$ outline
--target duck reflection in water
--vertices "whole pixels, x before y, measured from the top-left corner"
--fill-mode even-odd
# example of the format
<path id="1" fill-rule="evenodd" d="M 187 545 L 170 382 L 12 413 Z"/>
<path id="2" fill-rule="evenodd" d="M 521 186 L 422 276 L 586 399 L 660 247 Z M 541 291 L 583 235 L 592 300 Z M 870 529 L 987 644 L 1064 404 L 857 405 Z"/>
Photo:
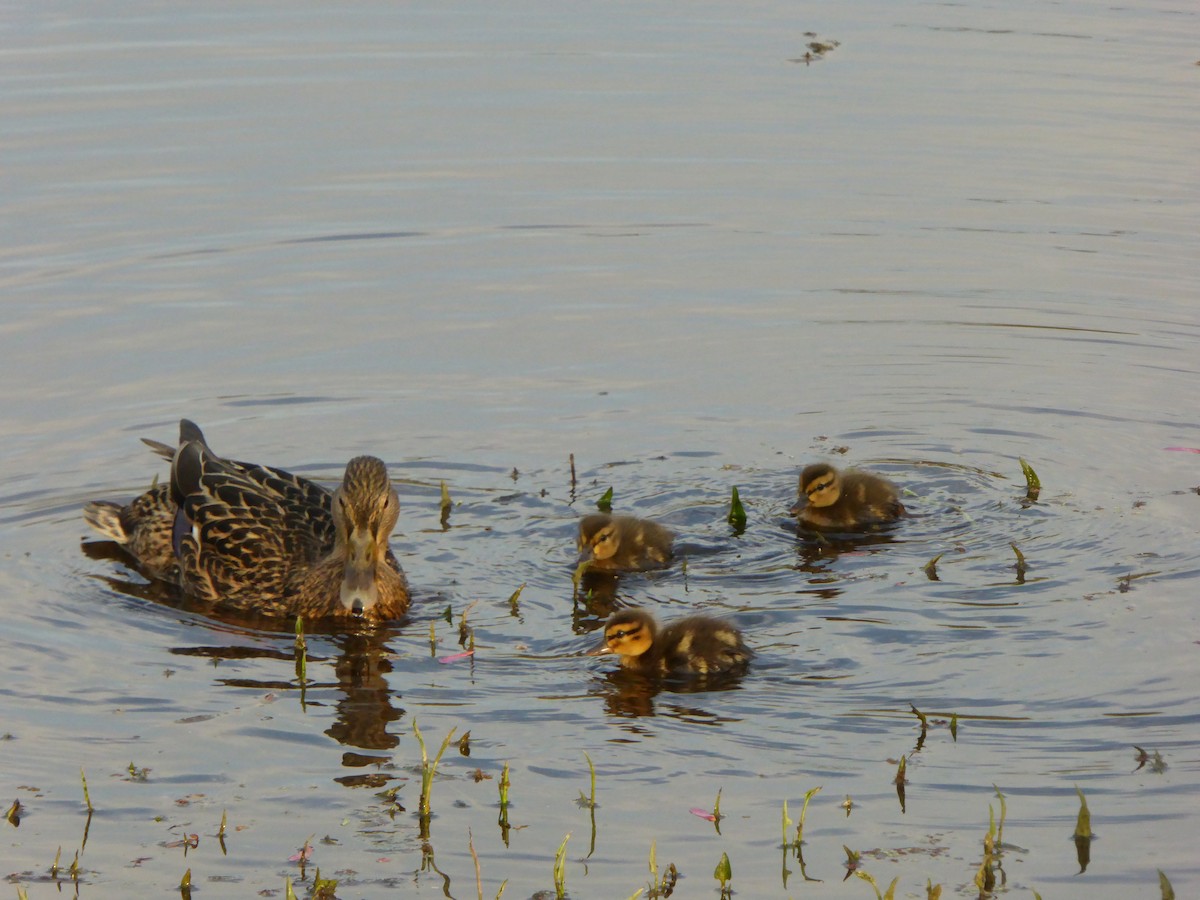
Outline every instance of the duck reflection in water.
<path id="1" fill-rule="evenodd" d="M 228 641 L 243 640 L 239 643 L 171 648 L 171 654 L 222 661 L 271 660 L 269 667 L 279 678 L 222 678 L 217 681 L 224 686 L 292 696 L 307 707 L 333 707 L 336 713 L 324 733 L 349 749 L 343 756 L 343 764 L 353 769 L 390 762 L 390 755 L 378 751 L 390 751 L 400 743 L 400 737 L 389 729 L 406 711 L 395 704 L 399 696 L 388 684 L 392 653 L 388 644 L 395 633 L 391 626 L 382 625 L 345 633 L 330 623 L 306 625 L 306 682 L 291 677 L 297 657 L 294 634 L 282 632 L 270 640 L 269 632 L 279 632 L 280 620 L 215 611 L 188 599 L 161 581 L 127 581 L 111 576 L 94 576 L 117 593 L 143 601 L 148 600 L 172 609 L 201 614 L 203 623 L 214 622 L 204 629 L 198 619 L 197 632 Z M 122 551 L 110 542 L 85 542 L 84 551 L 94 558 L 121 559 Z M 376 773 L 337 779 L 341 783 L 386 783 L 392 776 Z M 334 680 L 319 680 L 331 661 Z"/>
<path id="2" fill-rule="evenodd" d="M 335 718 L 324 733 L 351 750 L 386 751 L 394 749 L 400 742 L 399 736 L 389 731 L 389 726 L 403 717 L 405 710 L 394 705 L 397 695 L 385 678 L 392 668 L 387 640 L 391 635 L 382 629 L 370 633 L 307 635 L 307 679 L 301 686 L 297 679 L 279 680 L 233 677 L 217 679 L 224 686 L 273 693 L 289 692 L 306 708 L 334 706 Z M 265 659 L 287 661 L 296 660 L 292 638 L 280 638 L 281 647 L 254 645 L 199 646 L 172 648 L 172 654 L 220 660 Z M 344 755 L 344 764 L 352 767 L 390 762 L 390 757 L 349 752 Z M 326 670 L 330 661 L 337 681 L 322 681 L 311 677 Z M 317 650 L 327 640 L 335 651 L 332 656 L 323 656 Z M 262 634 L 254 633 L 257 642 Z"/>

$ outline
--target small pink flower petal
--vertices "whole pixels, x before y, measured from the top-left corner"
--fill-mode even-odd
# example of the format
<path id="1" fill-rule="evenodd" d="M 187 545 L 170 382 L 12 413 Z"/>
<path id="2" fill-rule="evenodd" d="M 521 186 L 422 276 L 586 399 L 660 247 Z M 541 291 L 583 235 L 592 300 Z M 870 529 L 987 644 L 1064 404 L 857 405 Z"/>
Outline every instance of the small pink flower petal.
<path id="1" fill-rule="evenodd" d="M 1200 448 L 1184 447 L 1168 447 L 1163 449 L 1167 451 L 1185 452 L 1194 453 L 1200 453 Z"/>
<path id="2" fill-rule="evenodd" d="M 693 808 L 688 811 L 692 814 L 711 822 L 716 822 L 716 817 L 710 812 L 701 808 Z"/>
<path id="3" fill-rule="evenodd" d="M 448 664 L 474 655 L 475 651 L 476 650 L 472 649 L 460 653 L 438 658 L 438 662 L 442 664 Z"/>
<path id="4" fill-rule="evenodd" d="M 307 861 L 311 859 L 314 849 L 311 845 L 306 844 L 299 852 L 289 857 L 289 862 Z"/>

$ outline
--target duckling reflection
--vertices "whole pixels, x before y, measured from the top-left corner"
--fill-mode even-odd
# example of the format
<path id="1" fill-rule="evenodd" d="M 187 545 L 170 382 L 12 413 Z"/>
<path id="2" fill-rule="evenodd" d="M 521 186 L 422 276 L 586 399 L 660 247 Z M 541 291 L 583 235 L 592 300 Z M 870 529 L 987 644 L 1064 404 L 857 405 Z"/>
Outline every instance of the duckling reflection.
<path id="1" fill-rule="evenodd" d="M 614 516 L 607 514 L 593 514 L 582 518 L 579 524 L 578 547 L 582 557 L 589 560 L 592 568 L 613 572 L 620 571 L 636 571 L 666 567 L 671 562 L 674 536 L 670 530 L 652 521 L 628 516 Z"/>
<path id="2" fill-rule="evenodd" d="M 597 653 L 613 652 L 617 654 L 624 669 L 650 676 L 709 676 L 744 670 L 753 655 L 737 628 L 719 619 L 698 615 L 677 620 L 660 628 L 651 613 L 636 608 L 621 611 L 613 615 L 605 625 L 605 645 Z"/>
<path id="3" fill-rule="evenodd" d="M 851 469 L 841 472 L 825 462 L 806 466 L 800 475 L 799 488 L 800 498 L 791 510 L 802 526 L 818 530 L 824 529 L 839 531 L 868 530 L 875 526 L 893 522 L 905 514 L 896 486 L 880 476 Z"/>

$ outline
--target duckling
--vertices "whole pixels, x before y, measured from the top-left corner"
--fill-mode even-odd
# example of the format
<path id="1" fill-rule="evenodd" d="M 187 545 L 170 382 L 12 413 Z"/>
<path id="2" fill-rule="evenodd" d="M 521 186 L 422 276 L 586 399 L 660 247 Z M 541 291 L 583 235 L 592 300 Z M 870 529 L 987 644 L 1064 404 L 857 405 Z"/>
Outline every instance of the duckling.
<path id="1" fill-rule="evenodd" d="M 642 609 L 631 608 L 615 613 L 605 624 L 605 645 L 596 652 L 600 654 L 608 652 L 618 653 L 622 667 L 647 675 L 714 675 L 745 667 L 753 655 L 737 628 L 721 620 L 700 614 L 671 622 L 660 629 L 652 615 Z"/>
<path id="2" fill-rule="evenodd" d="M 219 458 L 207 445 L 199 427 L 183 419 L 178 449 L 173 452 L 170 485 L 157 485 L 125 507 L 103 501 L 88 504 L 83 514 L 90 525 L 125 548 L 149 576 L 175 580 L 186 594 L 212 605 L 257 615 L 386 620 L 400 617 L 409 606 L 406 578 L 387 542 L 398 517 L 399 502 L 383 461 L 371 456 L 354 457 L 347 465 L 341 485 L 332 492 L 309 480 L 278 469 Z M 171 450 L 163 444 L 148 442 L 160 456 Z"/>
<path id="3" fill-rule="evenodd" d="M 672 558 L 673 532 L 652 521 L 628 516 L 613 516 L 606 514 L 593 514 L 585 517 L 579 523 L 578 548 L 583 558 L 590 560 L 591 567 L 609 571 L 654 569 L 668 565 Z"/>
<path id="4" fill-rule="evenodd" d="M 896 486 L 880 476 L 855 470 L 840 472 L 828 463 L 808 465 L 800 474 L 799 491 L 801 498 L 790 510 L 802 524 L 814 529 L 857 530 L 894 521 L 905 514 Z"/>

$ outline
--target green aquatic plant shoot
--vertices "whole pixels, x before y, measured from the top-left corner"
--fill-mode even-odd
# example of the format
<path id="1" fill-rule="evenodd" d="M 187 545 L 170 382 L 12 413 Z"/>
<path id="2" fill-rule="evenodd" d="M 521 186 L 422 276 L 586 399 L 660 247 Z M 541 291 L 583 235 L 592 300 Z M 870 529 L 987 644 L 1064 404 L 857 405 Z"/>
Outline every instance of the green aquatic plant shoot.
<path id="1" fill-rule="evenodd" d="M 931 559 L 924 565 L 923 570 L 929 581 L 938 581 L 940 580 L 937 574 L 937 564 L 944 554 L 940 553 Z"/>
<path id="2" fill-rule="evenodd" d="M 1090 824 L 1090 812 L 1083 792 L 1076 785 L 1076 790 L 1080 800 L 1080 809 L 1077 817 L 1077 821 L 1074 834 L 1075 838 L 1082 838 L 1089 839 L 1094 836 Z"/>
<path id="3" fill-rule="evenodd" d="M 927 878 L 927 900 L 940 900 L 942 893 L 942 888 L 941 884 L 933 885 L 930 879 Z"/>
<path id="4" fill-rule="evenodd" d="M 580 807 L 591 809 L 596 809 L 596 776 L 594 764 L 588 753 L 584 750 L 584 755 L 589 767 L 590 775 L 590 794 L 586 795 L 581 791 L 577 802 Z"/>
<path id="5" fill-rule="evenodd" d="M 413 729 L 421 750 L 422 762 L 422 784 L 418 807 L 420 817 L 427 819 L 430 814 L 430 796 L 432 782 L 438 765 L 443 754 L 453 739 L 456 729 L 451 727 L 432 762 L 428 758 L 426 745 L 415 718 L 413 722 Z"/>
<path id="6" fill-rule="evenodd" d="M 856 868 L 854 871 L 855 876 L 866 881 L 871 885 L 875 892 L 877 900 L 894 900 L 896 886 L 899 880 L 899 876 L 893 879 L 886 891 L 881 893 L 877 883 L 872 875 L 865 870 Z"/>
<path id="7" fill-rule="evenodd" d="M 732 897 L 732 889 L 730 883 L 732 879 L 732 875 L 731 864 L 727 853 L 723 852 L 720 860 L 714 870 L 713 877 L 721 884 L 721 898 Z"/>
<path id="8" fill-rule="evenodd" d="M 995 784 L 992 785 L 999 802 L 1000 808 L 1000 817 L 997 829 L 995 846 L 999 849 L 1002 844 L 1003 829 L 1006 818 L 1006 798 Z"/>
<path id="9" fill-rule="evenodd" d="M 527 583 L 521 583 L 511 595 L 508 599 L 510 610 L 510 615 L 515 617 L 519 615 L 519 599 Z"/>
<path id="10" fill-rule="evenodd" d="M 949 725 L 949 729 L 955 743 L 957 740 L 958 720 L 958 716 L 956 713 L 952 715 Z"/>
<path id="11" fill-rule="evenodd" d="M 553 874 L 556 896 L 557 900 L 563 900 L 566 896 L 566 880 L 565 869 L 566 849 L 570 836 L 569 831 L 565 836 L 556 853 L 554 863 Z"/>
<path id="12" fill-rule="evenodd" d="M 807 810 L 810 800 L 823 788 L 819 786 L 806 792 L 803 802 L 795 837 L 793 844 L 798 849 L 803 842 L 803 834 Z M 786 800 L 785 802 L 785 816 L 786 814 Z"/>
<path id="13" fill-rule="evenodd" d="M 84 769 L 81 766 L 81 779 L 84 798 L 86 807 L 89 814 L 91 814 L 94 810 L 92 803 L 91 803 Z"/>
<path id="14" fill-rule="evenodd" d="M 303 616 L 297 616 L 295 623 L 295 660 L 297 676 L 302 689 L 307 681 L 306 674 L 306 642 L 304 633 Z"/>
<path id="15" fill-rule="evenodd" d="M 744 531 L 747 521 L 747 515 L 739 496 L 738 488 L 736 485 L 732 487 L 730 508 L 727 519 L 729 524 L 733 527 L 736 532 L 740 534 Z"/>
<path id="16" fill-rule="evenodd" d="M 1171 884 L 1167 877 L 1162 870 L 1157 870 L 1160 885 L 1161 895 L 1161 900 L 1175 900 L 1175 893 Z"/>
<path id="17" fill-rule="evenodd" d="M 607 513 L 611 513 L 613 496 L 613 489 L 611 485 L 599 499 L 596 504 L 597 508 L 602 512 Z"/>
<path id="18" fill-rule="evenodd" d="M 1010 542 L 1010 546 L 1014 552 L 1017 561 L 1015 567 L 1018 574 L 1018 578 L 1023 578 L 1027 570 L 1026 558 L 1021 550 L 1014 542 Z"/>
<path id="19" fill-rule="evenodd" d="M 290 876 L 285 876 L 285 900 L 298 900 L 298 899 L 293 887 Z"/>
<path id="20" fill-rule="evenodd" d="M 451 498 L 445 480 L 442 480 L 440 491 L 440 510 L 443 517 L 447 517 L 452 506 Z"/>
<path id="21" fill-rule="evenodd" d="M 1036 501 L 1039 496 L 1041 488 L 1041 483 L 1039 478 L 1034 470 L 1025 459 L 1019 457 L 1019 462 L 1026 481 L 1027 489 L 1027 498 L 1031 501 Z"/>

